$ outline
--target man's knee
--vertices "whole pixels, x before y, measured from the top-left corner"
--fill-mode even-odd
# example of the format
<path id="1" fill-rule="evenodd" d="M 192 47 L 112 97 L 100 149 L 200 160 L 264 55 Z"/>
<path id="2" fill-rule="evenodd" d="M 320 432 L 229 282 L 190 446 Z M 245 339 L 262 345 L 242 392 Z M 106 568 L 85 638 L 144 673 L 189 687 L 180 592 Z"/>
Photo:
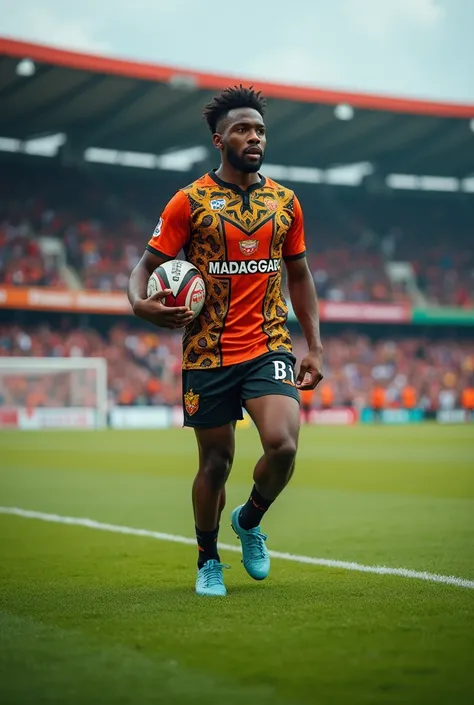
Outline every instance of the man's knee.
<path id="1" fill-rule="evenodd" d="M 266 457 L 275 464 L 283 468 L 290 468 L 294 463 L 297 451 L 297 439 L 288 434 L 273 434 L 264 440 L 264 449 Z"/>
<path id="2" fill-rule="evenodd" d="M 233 461 L 233 453 L 231 449 L 221 448 L 213 448 L 204 453 L 200 464 L 199 473 L 205 476 L 212 484 L 217 489 L 223 487 L 227 479 L 231 469 Z"/>

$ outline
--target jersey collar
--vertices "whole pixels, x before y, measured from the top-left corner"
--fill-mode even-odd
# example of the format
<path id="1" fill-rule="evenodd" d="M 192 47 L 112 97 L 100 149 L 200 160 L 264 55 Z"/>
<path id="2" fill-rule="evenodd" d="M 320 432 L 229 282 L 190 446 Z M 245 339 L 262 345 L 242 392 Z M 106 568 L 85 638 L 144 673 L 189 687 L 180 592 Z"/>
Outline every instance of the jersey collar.
<path id="1" fill-rule="evenodd" d="M 259 174 L 260 180 L 245 190 L 234 184 L 225 181 L 218 177 L 216 173 L 216 169 L 214 169 L 209 172 L 209 176 L 214 182 L 223 187 L 232 190 L 237 193 L 241 195 L 248 194 L 265 185 L 266 181 L 265 177 Z"/>

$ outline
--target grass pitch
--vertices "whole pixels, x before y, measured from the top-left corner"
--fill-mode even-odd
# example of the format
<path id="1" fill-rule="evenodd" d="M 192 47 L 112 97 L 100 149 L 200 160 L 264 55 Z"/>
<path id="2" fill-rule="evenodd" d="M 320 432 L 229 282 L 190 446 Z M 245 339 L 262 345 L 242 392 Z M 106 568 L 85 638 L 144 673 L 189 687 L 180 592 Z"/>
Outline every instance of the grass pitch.
<path id="1" fill-rule="evenodd" d="M 196 598 L 193 592 L 196 555 L 194 546 L 0 514 L 0 702 L 4 705 L 55 703 L 238 705 L 248 702 L 256 705 L 441 704 L 471 705 L 474 700 L 474 590 L 391 575 L 381 575 L 274 560 L 269 580 L 256 584 L 244 573 L 238 554 L 222 551 L 221 558 L 233 568 L 225 573 L 229 593 L 226 599 Z M 433 572 L 474 580 L 474 435 L 472 427 L 407 426 L 400 427 L 303 428 L 295 477 L 264 520 L 270 548 L 300 555 Z M 157 432 L 3 432 L 0 436 L 0 504 L 192 537 L 194 531 L 189 489 L 196 465 L 195 441 L 191 430 Z M 252 428 L 238 431 L 236 460 L 228 489 L 228 502 L 220 533 L 225 543 L 237 544 L 229 525 L 230 510 L 249 496 L 252 466 L 259 453 L 258 437 Z"/>

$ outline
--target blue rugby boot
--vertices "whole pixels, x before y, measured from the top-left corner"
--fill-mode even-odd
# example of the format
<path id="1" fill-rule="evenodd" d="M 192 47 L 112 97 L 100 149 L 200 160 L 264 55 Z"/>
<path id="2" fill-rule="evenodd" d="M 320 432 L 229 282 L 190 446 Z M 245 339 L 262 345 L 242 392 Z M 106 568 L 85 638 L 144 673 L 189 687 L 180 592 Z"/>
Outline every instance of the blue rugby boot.
<path id="1" fill-rule="evenodd" d="M 248 530 L 243 529 L 239 523 L 239 515 L 241 510 L 244 505 L 241 505 L 232 511 L 231 520 L 231 524 L 234 531 L 240 540 L 242 547 L 242 562 L 248 574 L 255 580 L 263 580 L 268 576 L 270 569 L 270 557 L 267 549 L 265 543 L 267 536 L 262 533 L 259 526 Z"/>
<path id="2" fill-rule="evenodd" d="M 221 564 L 217 559 L 209 559 L 198 571 L 195 589 L 197 595 L 204 596 L 226 596 L 227 593 L 223 578 L 223 568 L 229 568 L 229 566 Z"/>

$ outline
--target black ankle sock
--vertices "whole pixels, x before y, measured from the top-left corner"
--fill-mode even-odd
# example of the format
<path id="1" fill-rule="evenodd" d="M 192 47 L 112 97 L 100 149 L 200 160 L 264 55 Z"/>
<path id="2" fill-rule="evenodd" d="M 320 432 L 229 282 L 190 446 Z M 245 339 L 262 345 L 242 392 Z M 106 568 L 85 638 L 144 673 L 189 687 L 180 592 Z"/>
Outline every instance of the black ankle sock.
<path id="1" fill-rule="evenodd" d="M 248 501 L 242 508 L 239 515 L 239 524 L 243 529 L 248 530 L 259 525 L 265 513 L 272 504 L 273 500 L 267 500 L 262 497 L 254 485 Z"/>
<path id="2" fill-rule="evenodd" d="M 198 547 L 198 568 L 200 568 L 209 560 L 214 559 L 220 561 L 220 559 L 217 550 L 217 541 L 219 526 L 214 530 L 205 532 L 206 531 L 200 531 L 196 526 L 196 535 Z"/>

